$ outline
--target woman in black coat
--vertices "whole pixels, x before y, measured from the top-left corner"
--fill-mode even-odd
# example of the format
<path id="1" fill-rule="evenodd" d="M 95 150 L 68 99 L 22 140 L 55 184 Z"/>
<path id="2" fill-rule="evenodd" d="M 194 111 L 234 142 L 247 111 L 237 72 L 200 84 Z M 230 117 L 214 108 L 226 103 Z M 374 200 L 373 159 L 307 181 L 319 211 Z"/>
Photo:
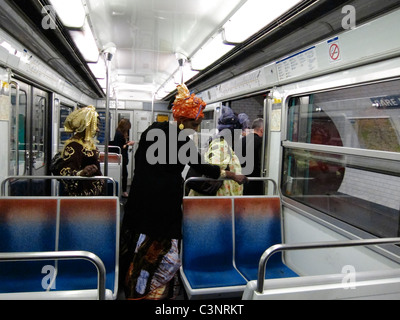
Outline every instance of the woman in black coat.
<path id="1" fill-rule="evenodd" d="M 225 177 L 241 183 L 246 182 L 246 177 L 222 170 L 217 166 L 201 164 L 201 157 L 189 135 L 191 130 L 196 130 L 204 117 L 203 111 L 206 105 L 201 99 L 189 94 L 187 87 L 183 85 L 178 87 L 178 95 L 174 103 L 173 113 L 175 122 L 154 123 L 142 135 L 135 157 L 135 171 L 127 203 L 122 227 L 120 261 L 121 275 L 127 299 L 161 299 L 169 296 L 175 275 L 180 266 L 178 247 L 178 242 L 181 238 L 183 185 L 182 171 L 187 163 L 198 172 L 214 179 Z"/>
<path id="2" fill-rule="evenodd" d="M 110 144 L 110 145 L 119 147 L 121 152 L 123 162 L 122 165 L 122 197 L 128 197 L 127 190 L 128 170 L 127 166 L 129 162 L 128 151 L 129 151 L 129 147 L 134 145 L 135 141 L 129 141 L 129 131 L 131 128 L 131 122 L 127 119 L 122 119 L 119 123 L 115 134 L 114 139 Z"/>

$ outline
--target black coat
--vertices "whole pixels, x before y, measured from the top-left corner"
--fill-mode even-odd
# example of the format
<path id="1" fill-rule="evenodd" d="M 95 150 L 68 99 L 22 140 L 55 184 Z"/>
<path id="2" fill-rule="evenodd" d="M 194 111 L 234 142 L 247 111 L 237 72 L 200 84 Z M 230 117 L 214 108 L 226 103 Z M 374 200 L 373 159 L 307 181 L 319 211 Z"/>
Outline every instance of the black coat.
<path id="1" fill-rule="evenodd" d="M 187 163 L 200 173 L 215 179 L 219 178 L 220 172 L 220 167 L 201 163 L 201 157 L 194 145 L 193 141 L 188 138 L 184 141 L 178 141 L 179 130 L 175 124 L 166 122 L 152 124 L 142 135 L 135 156 L 135 170 L 129 197 L 126 205 L 123 226 L 136 233 L 142 233 L 153 237 L 175 239 L 181 238 L 183 185 L 182 171 Z M 185 151 L 188 146 L 192 146 L 190 150 L 196 150 L 193 163 L 181 159 L 177 156 L 183 146 Z M 149 139 L 149 134 L 159 135 L 161 132 L 165 135 L 166 141 Z M 159 161 L 153 164 L 149 163 L 152 157 L 158 157 Z M 162 148 L 157 149 L 157 145 Z"/>
<path id="2" fill-rule="evenodd" d="M 117 129 L 114 138 L 114 140 L 110 142 L 110 146 L 116 146 L 120 147 L 121 150 L 120 151 L 123 158 L 123 164 L 126 166 L 128 163 L 128 147 L 126 148 L 124 148 L 124 146 L 127 142 L 127 140 L 122 133 L 118 130 Z M 113 151 L 113 148 L 110 148 L 109 151 L 117 153 L 119 153 L 119 149 L 118 151 L 115 147 Z"/>

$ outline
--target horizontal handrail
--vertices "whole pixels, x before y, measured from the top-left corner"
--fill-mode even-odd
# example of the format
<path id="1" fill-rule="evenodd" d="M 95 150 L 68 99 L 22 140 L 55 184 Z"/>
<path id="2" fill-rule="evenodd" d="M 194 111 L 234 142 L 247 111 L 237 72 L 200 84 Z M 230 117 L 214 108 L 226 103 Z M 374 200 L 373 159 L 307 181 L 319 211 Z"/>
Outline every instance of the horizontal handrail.
<path id="1" fill-rule="evenodd" d="M 122 154 L 120 153 L 109 153 L 108 155 L 110 159 L 111 157 L 109 156 L 114 156 L 114 157 L 116 156 L 117 157 L 119 162 L 116 164 L 121 165 L 122 163 Z M 100 164 L 104 165 L 105 152 L 100 152 L 100 154 L 99 158 Z M 115 165 L 115 162 L 114 163 Z"/>
<path id="2" fill-rule="evenodd" d="M 187 183 L 193 181 L 193 182 L 198 181 L 211 181 L 209 182 L 221 181 L 230 180 L 226 178 L 222 179 L 216 179 L 201 177 L 193 177 L 186 180 L 185 179 L 183 191 L 185 198 L 185 191 Z M 278 191 L 278 187 L 276 181 L 270 178 L 256 177 L 248 177 L 248 181 L 250 182 L 257 181 L 268 182 L 272 182 L 274 187 L 273 193 L 278 196 L 277 189 Z"/>
<path id="3" fill-rule="evenodd" d="M 98 300 L 105 300 L 105 286 L 106 270 L 103 261 L 96 255 L 90 252 L 84 251 L 60 251 L 58 252 L 33 252 L 21 253 L 17 252 L 9 253 L 0 253 L 0 262 L 30 261 L 57 260 L 87 260 L 94 264 L 97 270 L 98 274 Z"/>
<path id="4" fill-rule="evenodd" d="M 10 182 L 10 181 L 21 180 L 81 180 L 85 181 L 92 180 L 108 180 L 112 182 L 113 184 L 113 195 L 116 196 L 116 184 L 115 180 L 111 177 L 101 176 L 88 177 L 76 176 L 13 176 L 6 178 L 1 184 L 1 196 L 3 197 L 5 196 L 6 188 L 6 184 Z"/>
<path id="5" fill-rule="evenodd" d="M 120 152 L 117 154 L 121 154 L 121 147 L 113 145 L 109 145 L 108 148 L 109 149 L 116 149 Z M 105 146 L 99 146 L 98 149 L 99 147 L 99 151 L 105 153 Z M 110 155 L 110 150 L 109 153 Z"/>
<path id="6" fill-rule="evenodd" d="M 400 238 L 387 238 L 383 239 L 367 239 L 346 241 L 328 242 L 317 242 L 313 243 L 293 244 L 294 245 L 286 244 L 279 244 L 271 247 L 265 251 L 260 260 L 259 264 L 257 286 L 257 293 L 263 293 L 264 289 L 264 283 L 265 279 L 266 267 L 268 261 L 272 255 L 278 252 L 287 251 L 306 250 L 317 249 L 340 248 L 348 247 L 367 246 L 375 245 L 394 244 L 400 244 Z"/>

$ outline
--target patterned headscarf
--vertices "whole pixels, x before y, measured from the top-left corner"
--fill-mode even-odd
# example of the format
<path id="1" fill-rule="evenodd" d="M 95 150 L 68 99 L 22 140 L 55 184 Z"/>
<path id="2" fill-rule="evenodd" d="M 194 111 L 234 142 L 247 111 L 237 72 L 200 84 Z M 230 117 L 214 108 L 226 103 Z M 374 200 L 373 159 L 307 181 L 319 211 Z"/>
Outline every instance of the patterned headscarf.
<path id="1" fill-rule="evenodd" d="M 174 118 L 176 121 L 183 120 L 197 120 L 200 118 L 204 118 L 204 114 L 203 111 L 206 107 L 206 103 L 202 99 L 195 96 L 195 94 L 190 95 L 189 91 L 185 84 L 177 86 L 178 91 L 178 95 L 177 95 L 173 105 L 175 106 L 172 109 Z"/>
<path id="2" fill-rule="evenodd" d="M 67 118 L 64 125 L 65 131 L 71 133 L 81 133 L 85 131 L 85 139 L 84 137 L 85 142 L 92 142 L 94 137 L 97 132 L 98 113 L 96 111 L 94 106 L 90 106 L 77 110 L 71 113 Z"/>

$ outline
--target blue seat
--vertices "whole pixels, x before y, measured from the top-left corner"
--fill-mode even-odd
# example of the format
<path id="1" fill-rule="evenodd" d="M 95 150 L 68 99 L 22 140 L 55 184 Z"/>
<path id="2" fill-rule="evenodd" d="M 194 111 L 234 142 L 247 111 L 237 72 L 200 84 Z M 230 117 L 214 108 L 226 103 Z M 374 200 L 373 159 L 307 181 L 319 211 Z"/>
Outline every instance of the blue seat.
<path id="1" fill-rule="evenodd" d="M 118 258 L 119 236 L 119 201 L 117 197 L 73 197 L 31 198 L 0 198 L 0 252 L 8 253 L 13 252 L 87 251 L 97 255 L 105 265 L 106 271 L 106 297 L 111 300 L 116 298 L 118 287 Z M 51 260 L 36 262 L 0 262 L 0 290 L 1 298 L 11 298 L 12 294 L 27 293 L 27 297 L 32 299 L 41 298 L 47 299 L 52 297 L 44 294 L 50 280 L 43 281 L 48 277 L 49 269 L 44 267 L 51 266 L 56 276 L 54 284 L 50 291 L 56 293 L 57 298 L 67 299 L 71 297 L 79 297 L 85 299 L 97 298 L 93 294 L 98 286 L 98 273 L 96 268 L 91 262 L 84 260 L 64 260 L 56 262 Z"/>
<path id="2" fill-rule="evenodd" d="M 69 198 L 67 197 L 60 200 L 60 219 L 59 242 L 59 251 L 70 251 L 81 250 L 90 252 L 96 254 L 103 262 L 106 268 L 106 288 L 112 292 L 116 292 L 117 275 L 116 271 L 117 257 L 118 255 L 116 243 L 118 243 L 117 225 L 119 222 L 119 217 L 117 217 L 117 209 L 118 203 L 114 197 L 102 198 Z M 95 266 L 87 261 L 76 260 L 72 261 L 58 261 L 57 290 L 68 290 L 91 289 L 97 288 L 97 275 Z"/>
<path id="3" fill-rule="evenodd" d="M 232 217 L 232 203 L 231 199 L 219 198 L 213 198 L 211 203 L 210 199 L 194 198 L 185 198 L 183 204 L 184 209 L 183 226 L 182 269 L 192 289 L 216 288 L 230 286 L 239 286 L 246 285 L 245 279 L 237 272 L 232 263 L 233 250 Z"/>
<path id="4" fill-rule="evenodd" d="M 279 196 L 272 197 L 258 197 L 250 198 L 246 197 L 234 199 L 235 235 L 235 262 L 238 269 L 245 277 L 249 281 L 257 279 L 259 261 L 265 250 L 274 245 L 282 243 L 281 232 L 281 205 Z M 297 275 L 282 262 L 282 258 L 280 254 L 275 254 L 269 261 L 266 270 L 266 279 L 297 277 Z"/>
<path id="5" fill-rule="evenodd" d="M 0 200 L 0 252 L 6 253 L 17 252 L 55 251 L 56 242 L 57 199 L 17 199 L 4 198 Z M 4 262 L 0 263 L 0 293 L 35 291 L 43 291 L 42 284 L 43 277 L 42 270 L 45 265 L 54 265 L 54 261 L 46 262 Z"/>
<path id="6" fill-rule="evenodd" d="M 199 299 L 218 297 L 222 298 L 241 297 L 248 281 L 257 279 L 259 261 L 263 253 L 271 246 L 282 243 L 281 232 L 280 197 L 188 197 L 183 199 L 183 232 L 181 277 L 189 298 Z M 267 268 L 266 278 L 277 278 L 298 277 L 295 273 L 283 264 L 281 255 L 274 255 L 269 262 Z"/>

